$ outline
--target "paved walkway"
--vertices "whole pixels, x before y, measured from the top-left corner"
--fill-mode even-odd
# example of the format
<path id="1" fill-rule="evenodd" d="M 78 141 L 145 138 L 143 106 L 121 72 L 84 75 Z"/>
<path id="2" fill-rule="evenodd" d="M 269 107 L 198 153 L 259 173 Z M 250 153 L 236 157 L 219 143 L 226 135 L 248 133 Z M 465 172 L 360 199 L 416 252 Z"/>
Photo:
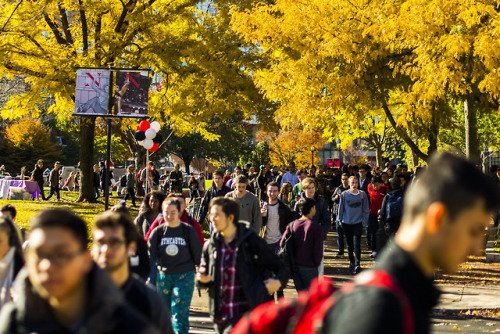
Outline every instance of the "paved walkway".
<path id="1" fill-rule="evenodd" d="M 470 286 L 466 284 L 437 284 L 442 291 L 442 295 L 439 303 L 434 310 L 432 333 L 451 333 L 459 330 L 465 333 L 479 333 L 486 332 L 491 333 L 500 332 L 500 318 L 476 317 L 472 320 L 455 317 L 461 313 L 465 315 L 469 309 L 473 316 L 473 310 L 490 309 L 500 309 L 500 279 L 498 284 L 488 284 L 484 286 Z M 329 232 L 325 247 L 325 275 L 333 278 L 336 285 L 340 285 L 353 277 L 346 272 L 349 262 L 347 258 L 336 258 L 337 247 L 335 242 L 337 233 Z M 214 333 L 211 321 L 208 315 L 208 296 L 205 291 L 201 291 L 201 298 L 196 290 L 192 300 L 190 321 L 191 325 L 190 333 Z M 370 253 L 366 247 L 364 239 L 362 239 L 362 261 L 361 266 L 365 269 L 373 267 L 375 261 L 369 257 Z M 285 296 L 293 298 L 296 294 L 292 279 L 285 290 Z M 485 268 L 490 274 L 500 278 L 500 271 Z"/>

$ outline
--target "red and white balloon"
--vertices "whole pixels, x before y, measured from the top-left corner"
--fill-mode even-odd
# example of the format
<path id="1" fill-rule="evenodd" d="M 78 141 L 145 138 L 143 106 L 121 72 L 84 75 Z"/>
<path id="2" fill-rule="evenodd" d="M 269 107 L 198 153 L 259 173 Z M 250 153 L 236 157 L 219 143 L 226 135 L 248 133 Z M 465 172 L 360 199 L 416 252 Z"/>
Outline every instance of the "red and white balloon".
<path id="1" fill-rule="evenodd" d="M 159 123 L 156 121 L 150 123 L 146 120 L 142 120 L 139 124 L 135 133 L 135 138 L 138 144 L 142 146 L 151 152 L 158 150 L 159 144 L 162 140 L 162 136 L 158 133 L 161 127 Z"/>

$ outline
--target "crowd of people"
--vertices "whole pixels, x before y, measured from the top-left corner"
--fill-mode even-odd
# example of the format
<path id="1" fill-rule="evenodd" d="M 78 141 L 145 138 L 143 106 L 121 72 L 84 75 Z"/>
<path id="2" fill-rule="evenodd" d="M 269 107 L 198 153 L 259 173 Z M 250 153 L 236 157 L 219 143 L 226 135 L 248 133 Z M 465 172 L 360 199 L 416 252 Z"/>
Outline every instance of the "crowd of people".
<path id="1" fill-rule="evenodd" d="M 346 243 L 349 265 L 345 270 L 351 274 L 361 273 L 361 237 L 363 233 L 379 268 L 385 270 L 401 288 L 411 306 L 415 333 L 428 333 L 428 313 L 436 301 L 438 293 L 432 284 L 432 271 L 438 267 L 451 271 L 472 251 L 479 249 L 484 229 L 498 209 L 500 198 L 498 185 L 463 159 L 447 154 L 436 156 L 426 169 L 410 173 L 405 165 L 377 167 L 349 165 L 325 169 L 313 167 L 297 170 L 291 161 L 287 172 L 262 165 L 257 173 L 252 166 L 236 167 L 233 173 L 214 171 L 212 186 L 202 192 L 193 177 L 189 180 L 190 199 L 202 197 L 196 217 L 192 217 L 186 209 L 188 202 L 182 191 L 182 174 L 176 166 L 168 192 L 162 191 L 160 183 L 145 195 L 136 218 L 132 219 L 125 202 L 129 199 L 136 205 L 137 171 L 131 165 L 125 177 L 125 198 L 120 204 L 94 218 L 91 237 L 83 220 L 71 211 L 52 209 L 41 212 L 30 223 L 30 236 L 23 246 L 22 236 L 15 222 L 16 210 L 12 205 L 3 206 L 0 221 L 0 333 L 189 333 L 189 310 L 195 289 L 207 289 L 210 313 L 216 333 L 230 333 L 244 315 L 267 302 L 283 297 L 283 290 L 291 278 L 297 292 L 308 290 L 315 279 L 324 273 L 324 246 L 331 228 L 337 232 L 337 257 L 343 257 Z M 390 294 L 361 284 L 348 293 L 340 293 L 338 300 L 323 317 L 323 333 L 403 333 L 405 326 L 398 299 Z M 206 241 L 201 226 L 207 218 L 209 230 Z M 283 251 L 287 246 L 292 250 L 284 260 Z"/>

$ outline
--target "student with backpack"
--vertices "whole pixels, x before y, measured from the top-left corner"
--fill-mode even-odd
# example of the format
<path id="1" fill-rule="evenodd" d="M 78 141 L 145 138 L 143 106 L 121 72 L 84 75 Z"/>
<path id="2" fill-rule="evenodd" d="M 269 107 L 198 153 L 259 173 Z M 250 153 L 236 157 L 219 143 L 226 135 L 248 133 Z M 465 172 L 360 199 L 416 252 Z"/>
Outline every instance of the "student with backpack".
<path id="1" fill-rule="evenodd" d="M 214 323 L 214 327 L 217 333 L 230 333 L 232 328 L 246 312 L 271 299 L 271 295 L 286 285 L 287 278 L 284 265 L 266 244 L 264 240 L 258 237 L 249 224 L 239 223 L 239 203 L 233 199 L 217 197 L 211 200 L 209 207 L 209 219 L 214 229 L 211 238 L 204 244 L 199 271 L 196 277 L 200 287 L 208 289 L 210 315 Z"/>
<path id="2" fill-rule="evenodd" d="M 341 194 L 337 218 L 341 227 L 344 231 L 347 243 L 347 247 L 350 264 L 348 270 L 349 273 L 356 274 L 361 271 L 360 263 L 361 259 L 361 237 L 363 224 L 367 224 L 369 216 L 369 204 L 367 194 L 363 191 L 358 189 L 358 179 L 354 176 L 349 177 L 349 183 L 350 189 L 345 191 Z"/>
<path id="3" fill-rule="evenodd" d="M 177 334 L 189 334 L 189 309 L 194 289 L 195 266 L 200 264 L 201 244 L 192 227 L 180 221 L 181 203 L 176 199 L 166 199 L 162 206 L 165 223 L 154 229 L 148 242 L 150 253 L 150 261 L 152 268 L 148 283 L 156 285 L 157 290 L 163 297 L 171 312 L 173 328 Z"/>
<path id="4" fill-rule="evenodd" d="M 386 244 L 388 239 L 393 238 L 399 228 L 402 219 L 404 200 L 405 188 L 401 187 L 401 179 L 396 176 L 390 179 L 391 189 L 385 196 L 381 206 L 379 218 L 381 219 L 377 233 L 377 246 L 379 252 Z"/>
<path id="5" fill-rule="evenodd" d="M 292 275 L 297 292 L 308 289 L 312 280 L 319 275 L 318 268 L 323 257 L 323 230 L 319 224 L 313 222 L 312 219 L 316 213 L 316 202 L 311 198 L 303 197 L 295 204 L 301 217 L 290 224 L 285 231 L 280 243 L 280 247 L 291 247 L 284 242 L 291 243 L 292 251 L 288 255 L 293 257 Z M 291 240 L 288 236 L 292 234 Z"/>

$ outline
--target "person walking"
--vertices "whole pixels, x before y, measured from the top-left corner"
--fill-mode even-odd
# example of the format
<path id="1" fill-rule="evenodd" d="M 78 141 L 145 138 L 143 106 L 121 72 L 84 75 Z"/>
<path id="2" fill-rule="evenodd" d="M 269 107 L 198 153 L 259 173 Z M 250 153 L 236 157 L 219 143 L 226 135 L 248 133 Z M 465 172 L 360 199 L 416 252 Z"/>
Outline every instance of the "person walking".
<path id="1" fill-rule="evenodd" d="M 190 192 L 190 198 L 188 203 L 190 204 L 193 201 L 198 197 L 199 197 L 199 184 L 194 175 L 194 173 L 192 173 L 190 179 L 188 183 L 188 187 Z"/>
<path id="2" fill-rule="evenodd" d="M 0 216 L 0 309 L 8 302 L 12 301 L 11 289 L 14 281 L 22 267 L 24 266 L 24 259 L 21 240 L 16 225 L 8 217 Z"/>
<path id="3" fill-rule="evenodd" d="M 232 328 L 246 312 L 265 302 L 271 300 L 271 295 L 286 285 L 287 280 L 285 267 L 281 260 L 269 248 L 263 239 L 259 238 L 248 223 L 239 222 L 239 211 L 240 205 L 235 199 L 216 197 L 210 201 L 210 221 L 214 228 L 214 232 L 209 240 L 204 245 L 199 269 L 196 278 L 200 287 L 208 289 L 210 316 L 213 320 L 216 333 L 223 334 L 229 334 Z"/>
<path id="4" fill-rule="evenodd" d="M 223 172 L 219 170 L 214 172 L 212 186 L 208 189 L 203 197 L 198 214 L 197 220 L 201 223 L 199 224 L 203 224 L 208 212 L 210 202 L 213 198 L 218 197 L 223 197 L 232 190 L 224 184 L 224 177 Z M 210 234 L 212 234 L 212 227 L 210 223 L 209 226 Z"/>
<path id="5" fill-rule="evenodd" d="M 296 205 L 301 217 L 293 222 L 293 226 L 292 231 L 287 227 L 280 242 L 280 246 L 283 247 L 284 241 L 291 232 L 293 236 L 293 245 L 294 265 L 292 271 L 292 275 L 297 292 L 308 289 L 312 280 L 319 275 L 319 268 L 323 258 L 323 230 L 319 224 L 313 222 L 312 219 L 316 213 L 316 202 L 311 198 L 306 197 L 299 200 Z"/>
<path id="6" fill-rule="evenodd" d="M 362 270 L 360 265 L 361 257 L 361 239 L 363 224 L 367 224 L 369 216 L 369 208 L 368 195 L 363 191 L 358 189 L 358 179 L 354 176 L 349 177 L 349 183 L 350 189 L 343 192 L 340 197 L 339 209 L 337 218 L 344 231 L 347 243 L 347 247 L 350 264 L 348 270 L 349 273 L 354 274 L 358 273 Z"/>
<path id="7" fill-rule="evenodd" d="M 60 166 L 60 162 L 58 161 L 54 163 L 54 167 L 50 172 L 49 176 L 49 180 L 50 192 L 48 197 L 46 197 L 46 200 L 49 200 L 54 194 L 55 192 L 58 202 L 60 199 L 60 191 L 59 187 L 60 179 L 60 172 L 59 170 Z"/>
<path id="8" fill-rule="evenodd" d="M 336 188 L 332 196 L 333 205 L 332 210 L 332 215 L 334 216 L 334 220 L 336 225 L 337 237 L 337 243 L 338 251 L 335 257 L 341 257 L 344 255 L 345 243 L 344 231 L 340 222 L 337 218 L 338 213 L 341 194 L 345 191 L 349 189 L 349 176 L 346 172 L 341 175 L 341 185 Z"/>
<path id="9" fill-rule="evenodd" d="M 180 170 L 180 165 L 176 164 L 173 171 L 171 172 L 169 177 L 170 183 L 170 192 L 175 193 L 182 193 L 183 180 L 183 176 L 181 171 Z"/>
<path id="10" fill-rule="evenodd" d="M 153 324 L 160 330 L 162 334 L 174 334 L 171 322 L 171 317 L 166 305 L 159 294 L 154 290 L 149 288 L 138 278 L 132 275 L 130 268 L 129 253 L 136 253 L 137 247 L 136 241 L 138 238 L 138 232 L 131 219 L 130 215 L 111 211 L 107 211 L 96 216 L 94 220 L 93 237 L 93 243 L 91 252 L 93 259 L 98 266 L 109 273 L 112 280 L 121 290 L 130 306 L 131 306 L 146 319 Z"/>
<path id="11" fill-rule="evenodd" d="M 251 226 L 254 230 L 257 235 L 259 234 L 262 226 L 262 216 L 260 210 L 260 203 L 256 196 L 247 190 L 248 180 L 245 175 L 238 175 L 236 178 L 236 190 L 230 192 L 225 195 L 226 198 L 231 198 L 237 200 L 240 204 L 239 219 L 245 221 L 249 222 Z"/>
<path id="12" fill-rule="evenodd" d="M 143 239 L 151 226 L 155 220 L 161 220 L 162 216 L 162 204 L 166 197 L 162 191 L 154 191 L 147 194 L 144 198 L 143 202 L 145 210 L 138 215 L 134 221 L 134 223 L 137 227 L 140 235 Z"/>
<path id="13" fill-rule="evenodd" d="M 136 184 L 135 166 L 131 164 L 128 168 L 128 170 L 126 178 L 127 181 L 126 186 L 126 195 L 123 200 L 125 201 L 129 198 L 131 198 L 133 208 L 134 207 L 136 206 L 135 188 Z"/>
<path id="14" fill-rule="evenodd" d="M 168 199 L 163 202 L 163 216 L 166 222 L 153 230 L 148 241 L 152 270 L 148 282 L 156 285 L 157 290 L 163 297 L 172 314 L 172 323 L 176 334 L 189 334 L 189 309 L 194 289 L 194 278 L 195 266 L 199 266 L 202 246 L 193 227 L 180 221 L 181 205 L 178 199 Z"/>
<path id="15" fill-rule="evenodd" d="M 38 184 L 40 191 L 40 193 L 42 200 L 45 200 L 44 189 L 44 176 L 43 169 L 44 161 L 40 159 L 37 162 L 31 176 L 31 180 L 36 182 Z"/>

